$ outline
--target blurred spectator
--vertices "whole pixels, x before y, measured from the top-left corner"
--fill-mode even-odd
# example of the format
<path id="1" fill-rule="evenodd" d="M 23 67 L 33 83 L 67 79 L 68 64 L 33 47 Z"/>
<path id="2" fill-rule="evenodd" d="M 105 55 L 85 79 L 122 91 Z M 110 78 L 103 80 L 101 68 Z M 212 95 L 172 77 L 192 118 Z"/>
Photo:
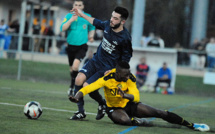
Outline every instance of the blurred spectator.
<path id="1" fill-rule="evenodd" d="M 56 45 L 57 44 L 53 44 L 53 46 L 49 48 L 49 53 L 52 54 L 56 54 L 54 55 L 59 54 L 60 50 L 59 49 Z"/>
<path id="2" fill-rule="evenodd" d="M 7 27 L 9 26 L 5 24 L 4 20 L 1 20 L 0 25 L 0 58 L 4 57 L 3 56 L 3 52 L 5 41 L 5 33 L 9 27 Z"/>
<path id="3" fill-rule="evenodd" d="M 172 75 L 171 70 L 167 67 L 167 63 L 165 61 L 163 64 L 163 67 L 160 68 L 157 74 L 158 74 L 158 76 L 155 86 L 155 92 L 156 90 L 156 89 L 162 81 L 162 83 L 167 83 L 168 86 L 166 87 L 170 88 L 171 84 Z"/>
<path id="4" fill-rule="evenodd" d="M 41 21 L 38 19 L 36 19 L 33 26 L 33 34 L 36 35 L 40 35 L 41 34 L 40 30 L 41 32 L 41 27 L 39 22 Z"/>
<path id="5" fill-rule="evenodd" d="M 95 40 L 102 40 L 103 36 L 103 31 L 99 29 L 96 29 L 95 34 Z"/>
<path id="6" fill-rule="evenodd" d="M 165 46 L 164 40 L 159 36 L 161 35 L 156 35 L 157 38 L 160 45 L 160 48 L 164 48 Z"/>
<path id="7" fill-rule="evenodd" d="M 147 47 L 148 42 L 152 40 L 155 36 L 153 32 L 150 32 L 148 36 L 147 36 L 145 40 L 146 45 Z"/>
<path id="8" fill-rule="evenodd" d="M 49 53 L 52 46 L 52 36 L 54 36 L 54 34 L 53 27 L 51 26 L 47 26 L 44 31 L 43 34 L 43 35 L 48 36 L 49 36 L 48 43 L 48 47 Z M 43 49 L 44 51 L 44 46 Z M 40 48 L 41 50 L 41 47 Z"/>
<path id="9" fill-rule="evenodd" d="M 40 35 L 41 33 L 41 27 L 39 22 L 41 21 L 39 19 L 35 19 L 33 27 L 33 34 L 36 35 Z M 34 39 L 34 51 L 37 51 L 38 52 L 40 47 L 40 43 L 41 39 L 37 37 L 35 38 Z"/>
<path id="10" fill-rule="evenodd" d="M 161 39 L 159 35 L 157 35 L 149 41 L 147 45 L 149 47 L 157 47 L 164 48 L 164 44 L 165 46 L 163 39 Z"/>
<path id="11" fill-rule="evenodd" d="M 26 50 L 27 52 L 29 49 L 29 43 L 30 37 L 23 37 L 23 43 L 22 50 Z M 25 23 L 24 34 L 28 34 L 28 30 L 30 30 L 28 28 L 29 24 L 28 26 L 28 20 L 26 20 Z"/>
<path id="12" fill-rule="evenodd" d="M 140 60 L 140 65 L 139 63 L 136 67 L 136 80 L 137 88 L 140 89 L 144 84 L 146 80 L 148 73 L 150 69 L 150 67 L 146 64 L 146 60 L 143 56 Z"/>
<path id="13" fill-rule="evenodd" d="M 9 48 L 9 50 L 17 50 L 18 46 L 18 36 L 12 36 L 11 42 Z M 20 27 L 18 20 L 14 20 L 10 26 L 10 28 L 14 29 L 14 32 L 12 33 L 18 34 L 19 32 L 19 25 Z M 15 53 L 13 52 L 8 52 L 7 55 L 8 58 L 14 59 L 15 57 Z"/>
<path id="14" fill-rule="evenodd" d="M 203 38 L 197 47 L 197 49 L 199 52 L 197 56 L 198 56 L 197 66 L 199 70 L 203 70 L 205 65 L 206 60 L 205 55 L 205 41 L 207 40 L 204 39 Z"/>
<path id="15" fill-rule="evenodd" d="M 58 53 L 62 55 L 67 54 L 66 47 L 67 49 L 67 45 L 68 47 L 66 40 L 65 43 L 64 41 L 60 47 L 60 52 Z"/>
<path id="16" fill-rule="evenodd" d="M 42 39 L 39 47 L 39 51 L 42 52 L 46 51 L 46 47 L 47 49 L 47 50 L 49 53 L 52 46 L 52 37 L 54 34 L 54 32 L 52 26 L 46 26 L 42 34 L 42 35 L 46 36 L 45 40 L 44 38 Z M 46 39 L 48 42 L 47 46 L 48 45 L 47 47 L 46 45 Z"/>
<path id="17" fill-rule="evenodd" d="M 13 32 L 14 30 L 15 29 L 11 29 L 6 23 L 5 25 L 5 21 L 2 19 L 0 23 L 0 58 L 4 57 L 3 56 L 3 52 L 6 39 L 5 33 L 8 32 Z"/>
<path id="18" fill-rule="evenodd" d="M 147 47 L 147 42 L 148 44 L 147 39 L 147 38 L 144 34 L 141 38 L 141 46 L 143 47 Z"/>
<path id="19" fill-rule="evenodd" d="M 183 48 L 179 42 L 176 42 L 174 46 L 174 47 L 177 51 L 177 64 L 180 65 L 189 65 L 189 57 L 188 53 L 184 52 L 183 51 L 184 48 Z"/>
<path id="20" fill-rule="evenodd" d="M 176 42 L 174 46 L 174 47 L 177 51 L 177 63 L 178 65 L 182 65 L 184 59 L 183 54 L 183 53 L 179 51 L 183 49 L 183 48 L 180 44 L 179 42 Z"/>
<path id="21" fill-rule="evenodd" d="M 176 42 L 174 46 L 174 48 L 178 50 L 182 50 L 183 48 L 180 44 L 179 42 Z"/>
<path id="22" fill-rule="evenodd" d="M 215 67 L 215 38 L 213 37 L 209 39 L 211 40 L 210 41 L 206 46 L 207 57 L 208 63 L 207 68 L 208 66 L 209 71 L 212 71 Z"/>
<path id="23" fill-rule="evenodd" d="M 151 34 L 150 32 L 148 36 L 143 35 L 141 38 L 141 42 L 140 42 L 142 47 L 147 47 L 149 42 L 153 39 L 154 39 L 154 33 L 151 32 Z"/>
<path id="24" fill-rule="evenodd" d="M 58 34 L 57 46 L 60 50 L 59 54 L 63 55 L 68 53 L 66 51 L 67 46 L 67 42 L 65 40 L 65 32 L 60 32 L 59 36 Z"/>
<path id="25" fill-rule="evenodd" d="M 200 46 L 201 45 L 198 39 L 194 39 L 194 40 L 192 44 L 190 49 L 193 50 L 194 50 L 194 51 L 190 53 L 190 59 L 191 63 L 190 64 L 193 69 L 198 69 L 198 63 L 199 59 L 198 58 L 198 54 L 197 49 L 198 51 L 198 46 Z"/>
<path id="26" fill-rule="evenodd" d="M 159 47 L 160 45 L 158 39 L 154 38 L 148 42 L 147 46 L 150 47 Z"/>

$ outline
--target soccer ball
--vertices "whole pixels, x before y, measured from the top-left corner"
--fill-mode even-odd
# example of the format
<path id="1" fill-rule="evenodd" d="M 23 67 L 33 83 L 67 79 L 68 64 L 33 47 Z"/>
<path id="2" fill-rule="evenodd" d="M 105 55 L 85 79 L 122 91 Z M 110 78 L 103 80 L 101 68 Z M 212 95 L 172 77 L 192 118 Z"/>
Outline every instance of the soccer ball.
<path id="1" fill-rule="evenodd" d="M 28 102 L 24 107 L 24 112 L 25 116 L 26 116 L 30 119 L 37 119 L 41 116 L 42 112 L 42 109 L 40 103 L 35 101 L 30 101 L 32 102 Z"/>

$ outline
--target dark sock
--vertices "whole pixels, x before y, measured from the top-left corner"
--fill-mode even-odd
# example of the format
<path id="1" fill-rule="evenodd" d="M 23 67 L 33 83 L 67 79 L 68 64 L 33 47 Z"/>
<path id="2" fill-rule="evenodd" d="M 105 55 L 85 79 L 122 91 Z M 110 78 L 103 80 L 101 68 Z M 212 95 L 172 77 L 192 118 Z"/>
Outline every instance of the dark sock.
<path id="1" fill-rule="evenodd" d="M 84 106 L 84 101 L 83 96 L 81 99 L 80 97 L 78 104 L 77 102 L 78 110 L 79 112 L 83 113 L 85 111 Z"/>
<path id="2" fill-rule="evenodd" d="M 70 88 L 74 88 L 72 86 L 72 74 L 74 73 L 70 72 L 70 77 L 71 79 L 70 84 Z"/>
<path id="3" fill-rule="evenodd" d="M 84 97 L 80 98 L 78 103 L 77 104 L 79 113 L 80 112 L 84 112 L 85 111 L 84 108 L 84 102 L 83 98 Z M 75 85 L 74 95 L 75 94 L 84 86 L 79 86 Z"/>
<path id="4" fill-rule="evenodd" d="M 74 95 L 84 86 L 79 86 L 75 85 Z"/>
<path id="5" fill-rule="evenodd" d="M 191 129 L 194 129 L 193 124 L 194 126 L 194 124 L 187 121 L 183 119 L 182 124 L 181 122 L 182 125 L 187 127 Z"/>
<path id="6" fill-rule="evenodd" d="M 98 91 L 98 90 L 95 91 L 90 93 L 89 96 L 93 99 L 99 103 L 99 105 L 106 105 L 106 102 Z"/>
<path id="7" fill-rule="evenodd" d="M 72 88 L 73 89 L 75 84 L 75 80 L 77 76 L 78 72 L 79 71 L 72 71 L 74 72 L 70 73 L 71 79 L 71 83 L 70 88 Z"/>
<path id="8" fill-rule="evenodd" d="M 163 119 L 171 123 L 176 124 L 182 125 L 188 127 L 188 128 L 193 129 L 193 123 L 189 123 L 189 122 L 185 120 L 181 117 L 174 113 L 167 111 L 167 113 L 168 115 L 164 118 Z"/>

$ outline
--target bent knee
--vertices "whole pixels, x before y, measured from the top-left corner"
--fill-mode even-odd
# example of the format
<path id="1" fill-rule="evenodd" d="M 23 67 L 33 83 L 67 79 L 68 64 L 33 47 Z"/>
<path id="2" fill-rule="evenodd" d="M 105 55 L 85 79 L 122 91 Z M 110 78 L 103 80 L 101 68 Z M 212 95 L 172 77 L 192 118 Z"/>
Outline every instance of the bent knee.
<path id="1" fill-rule="evenodd" d="M 83 87 L 86 87 L 84 86 L 90 85 L 86 82 L 84 82 Z"/>
<path id="2" fill-rule="evenodd" d="M 86 78 L 85 74 L 81 73 L 78 73 L 78 74 L 75 80 L 75 85 L 79 86 L 83 85 L 86 80 Z"/>

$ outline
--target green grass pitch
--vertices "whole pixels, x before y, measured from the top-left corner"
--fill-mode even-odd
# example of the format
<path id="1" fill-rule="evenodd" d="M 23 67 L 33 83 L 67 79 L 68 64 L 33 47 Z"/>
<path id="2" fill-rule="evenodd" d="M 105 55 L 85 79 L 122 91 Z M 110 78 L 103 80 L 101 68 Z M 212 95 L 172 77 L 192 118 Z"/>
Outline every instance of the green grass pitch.
<path id="1" fill-rule="evenodd" d="M 64 84 L 59 84 L 24 81 L 19 81 L 0 78 L 0 134 L 9 134 L 13 133 L 20 134 L 38 133 L 43 134 L 65 134 L 69 133 L 74 134 L 113 134 L 122 133 L 136 134 L 140 133 L 149 134 L 154 134 L 158 133 L 167 134 L 180 134 L 184 133 L 195 134 L 201 132 L 194 131 L 187 128 L 170 124 L 160 119 L 156 119 L 152 121 L 153 123 L 159 126 L 147 127 L 135 127 L 116 125 L 106 116 L 101 120 L 97 121 L 95 118 L 98 106 L 96 102 L 86 95 L 85 100 L 85 107 L 87 114 L 88 112 L 86 119 L 89 121 L 73 121 L 68 119 L 77 109 L 76 104 L 70 102 L 67 97 L 67 89 L 68 85 Z M 215 133 L 215 113 L 214 115 L 215 107 L 215 98 L 184 95 L 180 94 L 166 95 L 140 92 L 141 102 L 145 103 L 163 110 L 171 110 L 180 115 L 190 122 L 199 123 L 207 123 L 211 128 L 211 132 L 205 132 L 208 133 Z M 37 120 L 31 120 L 26 118 L 23 113 L 24 105 L 30 101 L 37 101 L 41 103 L 43 110 L 42 116 Z M 99 92 L 103 94 L 102 90 Z"/>

